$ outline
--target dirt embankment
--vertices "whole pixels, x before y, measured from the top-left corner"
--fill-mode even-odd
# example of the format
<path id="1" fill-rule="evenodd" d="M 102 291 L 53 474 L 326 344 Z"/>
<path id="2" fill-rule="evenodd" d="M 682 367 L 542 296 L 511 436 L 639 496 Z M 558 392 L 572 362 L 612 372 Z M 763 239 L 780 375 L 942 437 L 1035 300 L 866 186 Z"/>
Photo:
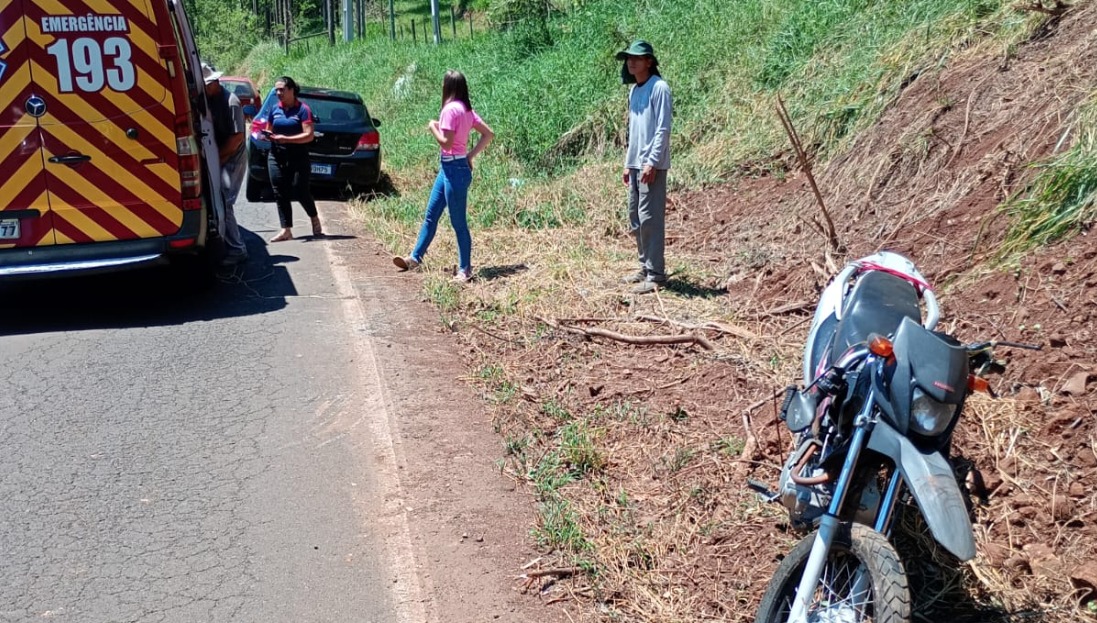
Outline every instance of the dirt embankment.
<path id="1" fill-rule="evenodd" d="M 1069 145 L 1072 114 L 1097 83 L 1096 5 L 1085 3 L 1006 56 L 968 58 L 917 73 L 875 126 L 858 136 L 849 150 L 815 171 L 846 251 L 825 260 L 825 241 L 809 222 L 818 209 L 803 177 L 751 179 L 739 184 L 673 194 L 668 218 L 668 256 L 674 261 L 706 266 L 711 280 L 672 284 L 670 297 L 720 300 L 725 311 L 722 326 L 692 327 L 718 344 L 716 356 L 689 346 L 635 346 L 558 331 L 557 341 L 525 349 L 497 336 L 465 335 L 482 356 L 504 364 L 524 400 L 499 410 L 497 426 L 507 438 L 557 428 L 561 413 L 590 413 L 604 464 L 586 481 L 566 488 L 601 574 L 569 582 L 581 620 L 752 620 L 752 612 L 777 559 L 797 538 L 783 530 L 781 508 L 761 505 L 745 487 L 747 477 L 774 483 L 788 443 L 769 402 L 754 405 L 794 378 L 812 306 L 819 290 L 845 260 L 886 248 L 910 255 L 939 288 L 945 327 L 964 341 L 1000 339 L 1044 344 L 1044 352 L 999 352 L 1009 362 L 1005 374 L 994 381 L 1000 400 L 973 400 L 956 435 L 957 466 L 972 486 L 979 559 L 952 575 L 920 561 L 909 563 L 918 615 L 974 621 L 1006 620 L 1025 612 L 1054 623 L 1088 617 L 1097 582 L 1097 502 L 1089 484 L 1097 480 L 1097 345 L 1091 328 L 1097 308 L 1097 241 L 1087 232 L 1026 257 L 1016 269 L 988 269 L 1009 225 L 996 207 L 1031 179 L 1030 165 Z M 925 558 L 932 545 L 915 537 L 899 548 Z M 636 313 L 624 301 L 621 314 Z M 741 416 L 753 404 L 752 418 Z"/>

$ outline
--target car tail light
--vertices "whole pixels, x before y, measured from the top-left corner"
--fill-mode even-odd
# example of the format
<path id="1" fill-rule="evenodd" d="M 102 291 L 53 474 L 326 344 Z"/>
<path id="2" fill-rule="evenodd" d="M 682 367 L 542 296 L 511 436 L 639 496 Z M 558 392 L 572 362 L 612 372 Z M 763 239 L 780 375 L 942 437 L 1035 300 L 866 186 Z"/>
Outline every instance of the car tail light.
<path id="1" fill-rule="evenodd" d="M 258 140 L 268 140 L 262 135 L 262 131 L 270 129 L 269 124 L 267 119 L 257 117 L 252 120 L 250 132 L 253 139 Z"/>
<path id="2" fill-rule="evenodd" d="M 354 151 L 367 150 L 376 150 L 380 148 L 380 134 L 375 130 L 365 133 L 361 136 Z"/>

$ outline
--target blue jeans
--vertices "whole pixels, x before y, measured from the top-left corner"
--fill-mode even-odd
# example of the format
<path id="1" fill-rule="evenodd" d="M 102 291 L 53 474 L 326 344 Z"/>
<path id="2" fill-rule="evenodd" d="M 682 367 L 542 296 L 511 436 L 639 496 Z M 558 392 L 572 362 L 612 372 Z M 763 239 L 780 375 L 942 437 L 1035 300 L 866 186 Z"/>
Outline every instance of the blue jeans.
<path id="1" fill-rule="evenodd" d="M 450 161 L 442 161 L 428 202 L 424 219 L 411 258 L 420 264 L 435 235 L 439 219 L 443 211 L 448 208 L 450 221 L 456 235 L 459 255 L 459 269 L 464 270 L 471 270 L 471 238 L 467 222 L 467 197 L 472 178 L 472 172 L 466 159 L 458 159 Z"/>

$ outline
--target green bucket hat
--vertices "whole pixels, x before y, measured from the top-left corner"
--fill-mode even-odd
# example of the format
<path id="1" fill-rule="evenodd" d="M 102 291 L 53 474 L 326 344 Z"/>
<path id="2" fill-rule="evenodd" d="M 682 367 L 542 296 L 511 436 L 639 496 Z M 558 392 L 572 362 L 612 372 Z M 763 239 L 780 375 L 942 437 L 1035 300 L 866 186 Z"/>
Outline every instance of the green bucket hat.
<path id="1" fill-rule="evenodd" d="M 627 58 L 630 56 L 646 56 L 652 59 L 651 73 L 656 76 L 660 76 L 658 68 L 659 63 L 657 57 L 655 56 L 653 47 L 649 42 L 642 40 L 636 40 L 625 49 L 618 52 L 615 56 L 616 60 L 623 61 L 621 71 L 621 78 L 623 83 L 628 84 L 632 84 L 636 82 L 635 78 L 627 71 Z"/>
<path id="2" fill-rule="evenodd" d="M 646 41 L 640 40 L 636 40 L 627 48 L 621 51 L 616 54 L 616 60 L 624 61 L 629 56 L 646 56 L 651 57 L 656 65 L 658 62 L 654 53 L 653 46 Z"/>

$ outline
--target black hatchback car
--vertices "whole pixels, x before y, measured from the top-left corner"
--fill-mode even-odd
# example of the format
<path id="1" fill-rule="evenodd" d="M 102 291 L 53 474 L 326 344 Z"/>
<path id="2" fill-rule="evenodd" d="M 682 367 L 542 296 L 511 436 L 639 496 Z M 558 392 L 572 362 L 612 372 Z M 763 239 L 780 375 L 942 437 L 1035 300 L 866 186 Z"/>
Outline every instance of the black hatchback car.
<path id="1" fill-rule="evenodd" d="M 379 181 L 381 173 L 380 121 L 371 117 L 361 97 L 352 92 L 302 86 L 297 97 L 306 103 L 313 113 L 315 137 L 309 148 L 311 163 L 311 186 L 360 191 L 373 186 Z M 273 193 L 267 168 L 267 160 L 271 144 L 261 132 L 269 129 L 271 112 L 279 101 L 272 88 L 253 120 L 248 138 L 249 170 L 247 189 L 247 201 L 273 201 Z"/>

